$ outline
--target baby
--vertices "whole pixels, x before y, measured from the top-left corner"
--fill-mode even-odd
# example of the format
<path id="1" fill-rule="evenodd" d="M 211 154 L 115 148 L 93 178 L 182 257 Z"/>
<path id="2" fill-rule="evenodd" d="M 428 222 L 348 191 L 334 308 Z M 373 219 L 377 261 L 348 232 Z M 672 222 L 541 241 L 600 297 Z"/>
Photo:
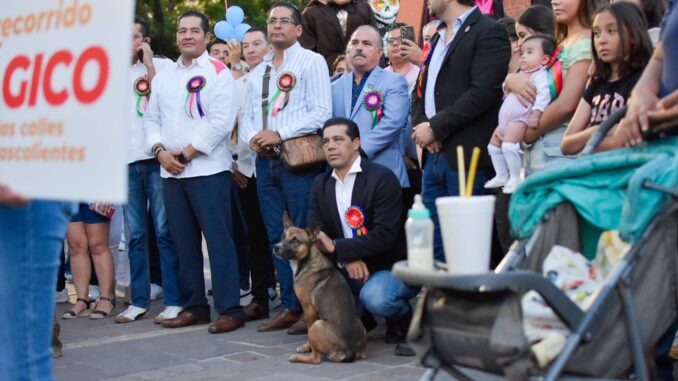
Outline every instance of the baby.
<path id="1" fill-rule="evenodd" d="M 498 115 L 498 125 L 488 146 L 488 151 L 497 175 L 485 184 L 485 188 L 495 188 L 504 187 L 503 193 L 510 194 L 516 190 L 520 183 L 520 174 L 522 166 L 520 143 L 523 139 L 527 128 L 537 128 L 542 114 L 551 99 L 546 67 L 555 51 L 555 41 L 553 37 L 541 34 L 537 34 L 527 38 L 522 44 L 520 59 L 520 71 L 530 74 L 530 79 L 537 89 L 537 93 L 534 104 L 526 107 L 522 105 L 515 94 L 509 93 L 505 98 Z"/>

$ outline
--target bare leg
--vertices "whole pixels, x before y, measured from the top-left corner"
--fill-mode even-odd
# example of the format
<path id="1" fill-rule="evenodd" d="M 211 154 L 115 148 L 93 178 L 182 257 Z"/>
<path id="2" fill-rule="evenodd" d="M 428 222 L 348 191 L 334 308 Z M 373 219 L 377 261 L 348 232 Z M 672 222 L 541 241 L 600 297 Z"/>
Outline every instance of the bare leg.
<path id="1" fill-rule="evenodd" d="M 82 222 L 74 222 L 69 224 L 67 232 L 67 240 L 71 255 L 70 262 L 71 268 L 73 275 L 73 281 L 76 291 L 77 298 L 88 300 L 89 289 L 89 285 L 91 274 L 91 264 L 88 250 L 87 237 L 85 226 Z M 86 307 L 85 303 L 81 302 L 76 302 L 72 309 L 78 316 Z"/>
<path id="2" fill-rule="evenodd" d="M 101 290 L 101 296 L 115 298 L 114 281 L 114 263 L 112 254 L 108 245 L 110 223 L 97 223 L 95 224 L 86 224 L 85 228 L 87 232 L 88 244 Z M 97 301 L 97 309 L 102 311 L 109 312 L 113 310 L 112 304 L 108 301 L 104 300 Z"/>
<path id="3" fill-rule="evenodd" d="M 491 138 L 490 144 L 500 149 L 502 142 L 497 136 L 498 135 L 502 135 L 499 131 L 499 130 L 500 129 L 496 128 Z"/>
<path id="4" fill-rule="evenodd" d="M 508 143 L 520 143 L 523 139 L 527 129 L 527 125 L 525 123 L 518 121 L 513 121 L 507 125 L 506 129 L 503 136 L 503 142 Z M 502 145 L 499 143 L 498 147 Z"/>

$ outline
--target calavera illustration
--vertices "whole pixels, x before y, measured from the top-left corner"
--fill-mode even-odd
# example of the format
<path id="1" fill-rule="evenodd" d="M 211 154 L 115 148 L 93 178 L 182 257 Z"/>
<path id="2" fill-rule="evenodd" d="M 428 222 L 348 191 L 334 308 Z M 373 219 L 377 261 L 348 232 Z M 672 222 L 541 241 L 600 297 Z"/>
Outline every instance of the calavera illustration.
<path id="1" fill-rule="evenodd" d="M 389 26 L 395 22 L 400 8 L 399 0 L 369 0 L 368 2 L 375 15 L 375 17 L 380 25 L 380 27 L 384 27 Z"/>

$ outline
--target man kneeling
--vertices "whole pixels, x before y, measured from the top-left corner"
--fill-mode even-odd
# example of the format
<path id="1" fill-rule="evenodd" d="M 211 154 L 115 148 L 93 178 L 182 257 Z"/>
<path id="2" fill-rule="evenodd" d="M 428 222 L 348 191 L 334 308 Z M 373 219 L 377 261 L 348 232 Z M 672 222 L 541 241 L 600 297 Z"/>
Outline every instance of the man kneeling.
<path id="1" fill-rule="evenodd" d="M 373 319 L 364 319 L 372 313 L 386 318 L 387 330 L 385 339 L 387 343 L 397 343 L 396 355 L 415 355 L 405 344 L 405 338 L 412 316 L 412 310 L 408 300 L 419 292 L 392 276 L 390 269 L 395 262 L 406 257 L 406 246 L 404 236 L 404 214 L 401 188 L 397 177 L 387 168 L 371 162 L 361 154 L 359 128 L 353 121 L 345 118 L 332 118 L 323 125 L 323 146 L 328 163 L 334 169 L 316 177 L 311 188 L 310 207 L 307 226 L 318 226 L 321 231 L 318 235 L 318 247 L 333 258 L 347 276 L 355 294 L 359 295 L 359 304 L 363 309 L 363 322 L 369 332 L 376 324 Z"/>

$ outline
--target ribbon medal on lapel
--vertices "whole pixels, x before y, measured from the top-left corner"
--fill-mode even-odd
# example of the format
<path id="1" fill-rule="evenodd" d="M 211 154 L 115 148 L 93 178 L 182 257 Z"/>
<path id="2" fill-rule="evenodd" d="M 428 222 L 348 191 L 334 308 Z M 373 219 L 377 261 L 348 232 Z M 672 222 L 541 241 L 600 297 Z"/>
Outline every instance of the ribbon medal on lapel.
<path id="1" fill-rule="evenodd" d="M 205 115 L 202 106 L 200 94 L 201 90 L 205 87 L 206 83 L 206 77 L 199 75 L 191 78 L 187 83 L 186 88 L 188 92 L 186 100 L 186 109 L 189 116 L 193 119 L 195 119 L 193 113 L 194 103 L 197 107 L 197 111 L 202 119 Z"/>
<path id="2" fill-rule="evenodd" d="M 148 97 L 150 93 L 150 83 L 146 77 L 140 77 L 135 80 L 133 87 L 137 97 L 136 106 L 136 111 L 139 117 L 143 116 L 148 104 Z"/>
<path id="3" fill-rule="evenodd" d="M 372 128 L 374 128 L 378 122 L 382 119 L 383 115 L 383 108 L 384 98 L 380 92 L 376 90 L 374 90 L 367 93 L 363 99 L 363 103 L 366 109 L 372 113 Z"/>
<path id="4" fill-rule="evenodd" d="M 362 210 L 359 206 L 355 205 L 346 209 L 345 216 L 345 220 L 347 224 L 352 230 L 352 234 L 353 238 L 358 236 L 362 236 L 367 234 L 367 230 L 365 226 L 365 216 Z"/>
<path id="5" fill-rule="evenodd" d="M 278 112 L 283 109 L 287 104 L 289 100 L 289 93 L 292 91 L 296 84 L 296 78 L 293 73 L 289 71 L 285 71 L 278 77 L 277 84 L 277 90 L 267 108 L 266 113 L 268 113 L 272 103 L 273 109 L 271 115 L 273 117 L 277 116 Z"/>

